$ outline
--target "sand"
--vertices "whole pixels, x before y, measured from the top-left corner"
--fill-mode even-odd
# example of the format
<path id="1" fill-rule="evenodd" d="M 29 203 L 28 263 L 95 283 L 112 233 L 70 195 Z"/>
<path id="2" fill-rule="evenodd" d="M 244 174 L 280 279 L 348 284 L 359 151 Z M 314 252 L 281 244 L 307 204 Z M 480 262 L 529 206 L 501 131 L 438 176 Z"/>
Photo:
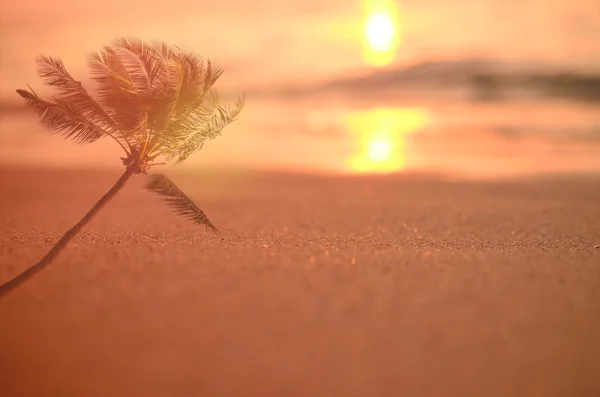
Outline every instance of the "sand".
<path id="1" fill-rule="evenodd" d="M 177 218 L 157 197 L 141 189 L 145 178 L 137 177 L 98 216 L 52 266 L 20 290 L 0 302 L 0 393 L 3 397 L 24 396 L 283 396 L 448 396 L 600 396 L 600 250 L 593 247 L 600 243 L 600 178 L 568 176 L 493 182 L 459 182 L 418 175 L 361 178 L 217 172 L 170 175 L 205 211 L 221 232 L 220 237 Z M 65 230 L 72 226 L 115 181 L 119 173 L 99 171 L 52 171 L 4 169 L 0 172 L 0 281 L 5 281 L 38 260 Z"/>

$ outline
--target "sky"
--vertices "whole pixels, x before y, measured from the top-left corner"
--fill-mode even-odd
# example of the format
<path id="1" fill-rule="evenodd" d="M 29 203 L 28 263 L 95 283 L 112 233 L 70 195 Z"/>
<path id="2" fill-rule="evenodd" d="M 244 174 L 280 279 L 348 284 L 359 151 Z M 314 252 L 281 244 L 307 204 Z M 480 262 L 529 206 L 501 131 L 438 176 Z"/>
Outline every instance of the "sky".
<path id="1" fill-rule="evenodd" d="M 114 37 L 131 35 L 143 38 L 158 39 L 182 45 L 206 55 L 227 69 L 228 75 L 223 84 L 246 87 L 254 85 L 324 80 L 348 73 L 355 73 L 366 66 L 363 58 L 365 14 L 373 0 L 106 0 L 100 1 L 60 0 L 41 2 L 37 0 L 20 0 L 4 4 L 1 19 L 1 96 L 10 95 L 11 86 L 36 82 L 33 60 L 37 54 L 57 55 L 77 74 L 85 74 L 85 55 L 110 42 Z M 409 64 L 431 59 L 449 59 L 482 56 L 530 62 L 570 64 L 589 68 L 600 67 L 600 0 L 395 0 L 400 43 L 394 63 Z"/>
<path id="2" fill-rule="evenodd" d="M 3 4 L 0 20 L 0 101 L 5 104 L 19 99 L 13 91 L 28 84 L 44 93 L 32 60 L 40 54 L 60 57 L 75 77 L 86 82 L 85 56 L 119 36 L 133 36 L 145 39 L 159 39 L 198 52 L 216 62 L 225 72 L 218 85 L 222 91 L 235 93 L 259 88 L 267 91 L 290 86 L 303 87 L 317 83 L 321 84 L 386 68 L 403 67 L 429 61 L 457 61 L 474 58 L 501 60 L 536 68 L 549 65 L 600 73 L 600 0 L 284 0 L 107 0 L 90 2 L 81 0 L 56 0 L 49 2 L 34 0 L 20 0 Z M 375 64 L 369 59 L 365 36 L 365 24 L 370 12 L 379 7 L 378 1 L 393 14 L 396 47 L 389 51 L 385 64 Z M 268 110 L 257 105 L 247 117 L 258 126 Z M 14 142 L 0 136 L 5 146 Z M 0 124 L 0 129 L 6 130 L 7 123 Z"/>

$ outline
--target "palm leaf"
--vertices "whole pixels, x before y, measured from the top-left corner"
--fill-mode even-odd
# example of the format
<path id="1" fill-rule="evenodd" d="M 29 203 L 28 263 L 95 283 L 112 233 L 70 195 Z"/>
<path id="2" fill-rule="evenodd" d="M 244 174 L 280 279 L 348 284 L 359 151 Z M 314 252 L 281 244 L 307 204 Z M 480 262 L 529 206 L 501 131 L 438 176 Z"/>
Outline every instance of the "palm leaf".
<path id="1" fill-rule="evenodd" d="M 213 232 L 218 233 L 217 229 L 210 221 L 203 211 L 197 207 L 195 203 L 182 191 L 166 176 L 162 174 L 152 174 L 146 186 L 146 189 L 163 197 L 167 203 L 177 214 L 182 216 L 196 224 L 201 225 L 205 225 L 207 229 L 210 228 Z"/>
<path id="2" fill-rule="evenodd" d="M 213 68 L 211 61 L 207 59 L 206 66 L 199 54 L 189 53 L 183 53 L 178 56 L 177 60 L 181 66 L 183 76 L 177 104 L 174 110 L 174 119 L 181 119 L 187 114 L 200 106 L 208 96 L 209 101 L 213 95 L 213 86 L 224 71 L 218 68 Z"/>
<path id="3" fill-rule="evenodd" d="M 181 163 L 194 152 L 201 149 L 206 140 L 217 137 L 226 125 L 234 121 L 242 109 L 244 100 L 240 99 L 233 105 L 221 106 L 217 93 L 213 87 L 223 72 L 197 54 L 184 51 L 179 47 L 160 42 L 150 43 L 138 39 L 118 38 L 112 44 L 89 56 L 88 61 L 93 80 L 97 83 L 96 97 L 92 98 L 77 80 L 71 76 L 59 59 L 41 56 L 36 59 L 39 74 L 47 85 L 57 88 L 59 92 L 57 96 L 48 100 L 42 100 L 35 92 L 22 90 L 17 91 L 41 117 L 43 125 L 53 131 L 63 132 L 67 137 L 83 143 L 92 142 L 104 136 L 110 136 L 120 144 L 128 155 L 125 159 L 130 159 L 134 152 L 143 157 L 142 161 L 152 161 L 159 156 L 163 157 L 169 162 Z"/>
<path id="4" fill-rule="evenodd" d="M 53 98 L 53 102 L 43 100 L 33 92 L 20 89 L 15 91 L 25 100 L 27 105 L 33 109 L 40 117 L 40 124 L 51 132 L 61 133 L 67 138 L 79 143 L 91 143 L 103 137 L 108 135 L 108 133 L 94 124 L 89 120 L 68 102 L 58 97 Z"/>
<path id="5" fill-rule="evenodd" d="M 114 45 L 111 47 L 118 57 L 124 69 L 139 93 L 143 92 L 149 88 L 158 75 L 159 76 L 163 65 L 160 55 L 156 54 L 153 48 L 147 45 L 138 39 L 119 38 L 114 41 Z"/>
<path id="6" fill-rule="evenodd" d="M 172 130 L 166 135 L 161 153 L 165 156 L 167 161 L 174 161 L 177 165 L 186 160 L 191 154 L 201 149 L 206 140 L 213 139 L 221 134 L 222 130 L 229 124 L 236 120 L 244 105 L 244 98 L 240 97 L 234 104 L 223 106 L 212 106 L 208 101 L 204 101 L 198 108 L 188 114 L 183 120 L 179 120 L 171 126 Z"/>
<path id="7" fill-rule="evenodd" d="M 123 148 L 127 152 L 124 145 L 130 147 L 128 140 L 121 132 L 115 122 L 99 104 L 90 96 L 85 88 L 69 74 L 61 60 L 51 57 L 41 55 L 36 58 L 37 72 L 45 84 L 56 88 L 59 92 L 59 98 L 71 108 L 76 110 L 80 115 L 102 130 L 118 142 Z"/>
<path id="8" fill-rule="evenodd" d="M 202 57 L 195 53 L 187 53 L 175 46 L 172 51 L 166 55 L 169 62 L 169 67 L 166 74 L 170 77 L 165 81 L 170 84 L 161 90 L 167 94 L 156 100 L 156 110 L 152 109 L 152 122 L 150 126 L 153 138 L 150 146 L 156 151 L 160 147 L 174 148 L 172 141 L 180 141 L 187 138 L 196 130 L 199 123 L 209 123 L 219 106 L 218 96 L 212 87 L 223 72 L 220 68 L 214 68 L 210 60 L 203 61 Z M 190 129 L 190 123 L 191 119 L 193 122 Z"/>
<path id="9" fill-rule="evenodd" d="M 164 129 L 168 123 L 179 96 L 183 78 L 182 66 L 177 61 L 179 56 L 177 50 L 161 42 L 150 44 L 137 39 L 118 38 L 111 47 L 104 47 L 103 51 L 90 55 L 89 65 L 92 70 L 93 78 L 97 83 L 101 103 L 110 109 L 115 118 L 131 136 L 139 142 L 144 141 L 148 142 L 154 132 Z M 140 124 L 140 118 L 146 121 Z"/>
<path id="10" fill-rule="evenodd" d="M 166 127 L 155 134 L 153 143 L 156 151 L 165 156 L 170 156 L 180 147 L 181 143 L 190 137 L 201 126 L 210 123 L 220 105 L 220 99 L 216 90 L 212 90 L 204 97 L 198 97 L 193 100 L 193 103 L 189 104 L 189 108 L 184 110 L 178 104 L 179 112 L 171 114 L 171 119 Z"/>
<path id="11" fill-rule="evenodd" d="M 205 66 L 200 55 L 173 50 L 168 56 L 168 66 L 163 74 L 165 77 L 149 96 L 157 98 L 153 99 L 151 128 L 155 139 L 153 143 L 157 143 L 169 135 L 173 129 L 171 125 L 183 119 L 202 105 L 208 92 L 220 74 L 220 69 L 213 73 L 210 61 Z M 157 92 L 163 95 L 157 96 L 153 92 Z"/>
<path id="12" fill-rule="evenodd" d="M 96 82 L 99 101 L 108 112 L 118 125 L 120 129 L 127 138 L 138 143 L 146 138 L 146 131 L 141 130 L 142 124 L 140 120 L 145 118 L 147 111 L 147 107 L 143 99 L 143 93 L 139 91 L 138 87 L 127 69 L 124 65 L 119 53 L 110 47 L 104 47 L 103 51 L 91 54 L 87 61 L 92 73 L 92 79 Z"/>
<path id="13" fill-rule="evenodd" d="M 160 135 L 166 128 L 169 124 L 180 102 L 180 98 L 184 84 L 185 72 L 182 65 L 177 58 L 164 59 L 164 70 L 154 84 L 145 94 L 147 99 L 150 116 L 150 128 L 156 136 Z"/>

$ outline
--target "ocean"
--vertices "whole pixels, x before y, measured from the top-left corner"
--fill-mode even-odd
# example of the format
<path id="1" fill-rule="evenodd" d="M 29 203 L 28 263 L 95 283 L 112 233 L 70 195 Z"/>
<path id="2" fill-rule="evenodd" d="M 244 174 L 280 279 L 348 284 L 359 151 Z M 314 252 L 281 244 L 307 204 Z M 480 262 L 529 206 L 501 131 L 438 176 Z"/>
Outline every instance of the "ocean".
<path id="1" fill-rule="evenodd" d="M 362 99 L 339 92 L 330 95 L 312 96 L 273 96 L 247 95 L 246 105 L 238 120 L 225 129 L 220 137 L 207 143 L 201 151 L 191 156 L 183 168 L 240 168 L 353 174 L 403 172 L 428 172 L 477 177 L 500 177 L 552 173 L 600 173 L 600 108 L 597 103 L 559 99 L 522 98 L 507 100 L 477 100 L 459 95 L 411 95 L 383 96 L 377 100 Z M 14 113 L 4 112 L 0 121 L 0 163 L 14 165 L 105 167 L 120 166 L 118 145 L 108 139 L 88 145 L 78 145 L 49 134 L 39 126 L 35 115 L 27 110 Z"/>

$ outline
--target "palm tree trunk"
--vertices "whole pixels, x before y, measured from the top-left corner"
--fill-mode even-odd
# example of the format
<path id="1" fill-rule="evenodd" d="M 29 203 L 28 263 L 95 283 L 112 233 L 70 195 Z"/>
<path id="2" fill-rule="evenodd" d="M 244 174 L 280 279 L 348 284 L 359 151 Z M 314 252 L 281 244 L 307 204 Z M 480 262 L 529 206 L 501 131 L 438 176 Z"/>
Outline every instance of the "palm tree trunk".
<path id="1" fill-rule="evenodd" d="M 65 233 L 50 251 L 36 264 L 32 266 L 11 280 L 1 285 L 0 286 L 0 299 L 12 291 L 20 286 L 43 270 L 54 261 L 54 260 L 67 245 L 100 210 L 103 207 L 122 189 L 125 184 L 135 172 L 135 168 L 130 166 L 114 185 L 94 206 L 78 223 Z"/>

